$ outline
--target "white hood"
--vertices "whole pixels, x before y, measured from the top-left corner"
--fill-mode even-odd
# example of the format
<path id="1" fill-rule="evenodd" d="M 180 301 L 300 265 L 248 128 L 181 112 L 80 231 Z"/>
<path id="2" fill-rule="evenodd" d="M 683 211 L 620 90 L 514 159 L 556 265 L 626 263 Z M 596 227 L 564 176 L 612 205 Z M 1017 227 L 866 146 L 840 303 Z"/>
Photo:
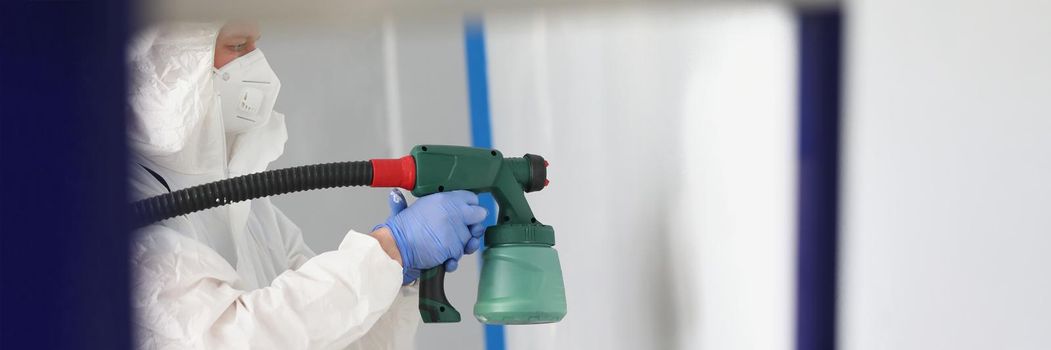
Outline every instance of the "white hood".
<path id="1" fill-rule="evenodd" d="M 240 135 L 230 143 L 231 149 L 226 152 L 228 145 L 221 118 L 218 97 L 212 85 L 215 41 L 222 23 L 168 23 L 149 28 L 137 35 L 129 48 L 129 62 L 131 77 L 129 102 L 131 119 L 129 131 L 129 142 L 135 154 L 162 168 L 156 171 L 168 170 L 182 174 L 203 176 L 200 180 L 208 181 L 260 171 L 282 154 L 287 135 L 283 116 L 276 112 L 266 125 Z"/>

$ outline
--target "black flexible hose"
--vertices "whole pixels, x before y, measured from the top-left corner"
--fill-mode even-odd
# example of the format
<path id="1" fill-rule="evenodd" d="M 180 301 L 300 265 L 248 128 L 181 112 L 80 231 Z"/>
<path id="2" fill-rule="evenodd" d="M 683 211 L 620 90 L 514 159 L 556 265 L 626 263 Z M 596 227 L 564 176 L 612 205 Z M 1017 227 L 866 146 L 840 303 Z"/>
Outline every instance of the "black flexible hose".
<path id="1" fill-rule="evenodd" d="M 372 183 L 373 171 L 372 164 L 368 161 L 355 161 L 312 165 L 273 170 L 231 178 L 184 189 L 169 193 L 148 198 L 132 203 L 133 223 L 136 228 L 174 217 L 242 201 L 294 192 L 336 187 L 359 186 L 367 186 Z"/>

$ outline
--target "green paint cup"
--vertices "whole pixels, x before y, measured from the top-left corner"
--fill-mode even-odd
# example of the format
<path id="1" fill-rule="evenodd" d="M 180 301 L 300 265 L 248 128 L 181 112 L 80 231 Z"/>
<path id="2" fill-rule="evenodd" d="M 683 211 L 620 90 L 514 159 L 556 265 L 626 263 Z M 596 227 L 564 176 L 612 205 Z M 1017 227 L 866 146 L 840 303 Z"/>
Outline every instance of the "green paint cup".
<path id="1" fill-rule="evenodd" d="M 474 315 L 481 322 L 491 324 L 537 324 L 558 322 L 566 315 L 567 310 L 562 273 L 557 251 L 548 244 L 503 244 L 487 248 L 483 254 L 483 262 L 477 302 L 474 307 Z"/>

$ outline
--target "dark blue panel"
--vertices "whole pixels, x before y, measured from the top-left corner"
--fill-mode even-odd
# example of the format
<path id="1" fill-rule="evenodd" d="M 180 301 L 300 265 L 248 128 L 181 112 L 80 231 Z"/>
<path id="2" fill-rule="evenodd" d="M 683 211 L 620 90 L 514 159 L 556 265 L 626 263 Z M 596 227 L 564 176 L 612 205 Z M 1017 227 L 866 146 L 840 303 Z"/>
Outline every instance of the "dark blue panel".
<path id="1" fill-rule="evenodd" d="M 124 0 L 103 1 L 9 1 L 0 6 L 0 123 L 0 216 L 0 268 L 2 272 L 0 349 L 126 349 L 130 345 L 129 316 L 128 245 L 125 204 L 125 41 L 127 34 L 128 3 Z"/>
<path id="2" fill-rule="evenodd" d="M 841 13 L 837 10 L 801 11 L 798 17 L 799 73 L 799 210 L 798 225 L 796 350 L 822 350 L 835 348 L 836 334 L 838 219 L 838 207 L 841 87 Z"/>

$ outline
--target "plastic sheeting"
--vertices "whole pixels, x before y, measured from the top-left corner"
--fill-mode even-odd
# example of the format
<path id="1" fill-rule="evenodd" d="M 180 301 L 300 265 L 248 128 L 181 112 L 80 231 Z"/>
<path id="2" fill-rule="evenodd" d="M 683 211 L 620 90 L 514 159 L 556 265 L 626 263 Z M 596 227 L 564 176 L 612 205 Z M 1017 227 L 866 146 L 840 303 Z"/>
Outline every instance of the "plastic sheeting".
<path id="1" fill-rule="evenodd" d="M 569 314 L 558 324 L 507 328 L 509 349 L 566 348 L 636 349 L 641 348 L 784 349 L 792 347 L 793 315 L 795 181 L 794 26 L 792 11 L 778 4 L 752 5 L 545 11 L 486 15 L 486 24 L 494 146 L 511 155 L 528 152 L 542 154 L 550 161 L 550 187 L 529 197 L 538 219 L 554 226 L 564 271 Z"/>

